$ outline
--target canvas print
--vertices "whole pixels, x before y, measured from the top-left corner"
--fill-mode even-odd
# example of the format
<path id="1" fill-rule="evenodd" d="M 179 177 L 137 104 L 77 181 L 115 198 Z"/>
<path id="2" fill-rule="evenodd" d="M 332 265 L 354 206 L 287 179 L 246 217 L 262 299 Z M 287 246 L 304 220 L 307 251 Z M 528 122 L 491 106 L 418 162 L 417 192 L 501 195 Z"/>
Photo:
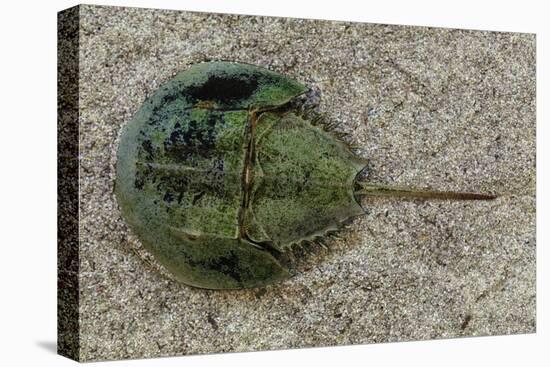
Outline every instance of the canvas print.
<path id="1" fill-rule="evenodd" d="M 87 361 L 326 346 L 535 332 L 535 34 L 525 34 L 131 8 L 80 5 L 58 14 L 58 281 L 58 352 L 72 359 Z"/>

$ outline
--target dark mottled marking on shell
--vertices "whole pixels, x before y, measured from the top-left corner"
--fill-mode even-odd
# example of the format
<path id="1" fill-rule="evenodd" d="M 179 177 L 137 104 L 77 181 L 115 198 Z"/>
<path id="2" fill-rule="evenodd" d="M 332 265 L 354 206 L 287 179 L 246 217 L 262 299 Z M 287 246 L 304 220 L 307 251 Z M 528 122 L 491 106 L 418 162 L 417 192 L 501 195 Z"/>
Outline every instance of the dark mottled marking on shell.
<path id="1" fill-rule="evenodd" d="M 236 100 L 248 98 L 258 87 L 258 80 L 255 78 L 231 77 L 226 77 L 212 76 L 202 85 L 190 87 L 186 92 L 195 99 L 198 100 L 216 100 L 225 103 Z"/>

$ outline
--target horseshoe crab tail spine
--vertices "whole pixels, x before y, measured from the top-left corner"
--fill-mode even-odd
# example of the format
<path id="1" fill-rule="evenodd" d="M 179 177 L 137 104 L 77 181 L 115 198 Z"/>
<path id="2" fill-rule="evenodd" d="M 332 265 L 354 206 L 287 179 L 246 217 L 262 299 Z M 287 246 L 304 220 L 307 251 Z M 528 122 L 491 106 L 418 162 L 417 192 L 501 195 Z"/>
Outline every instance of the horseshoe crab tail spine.
<path id="1" fill-rule="evenodd" d="M 492 200 L 498 197 L 496 195 L 464 192 L 440 191 L 421 190 L 401 187 L 393 187 L 363 182 L 355 182 L 358 188 L 355 192 L 355 194 L 360 196 L 381 197 L 404 197 L 424 199 L 457 200 Z"/>

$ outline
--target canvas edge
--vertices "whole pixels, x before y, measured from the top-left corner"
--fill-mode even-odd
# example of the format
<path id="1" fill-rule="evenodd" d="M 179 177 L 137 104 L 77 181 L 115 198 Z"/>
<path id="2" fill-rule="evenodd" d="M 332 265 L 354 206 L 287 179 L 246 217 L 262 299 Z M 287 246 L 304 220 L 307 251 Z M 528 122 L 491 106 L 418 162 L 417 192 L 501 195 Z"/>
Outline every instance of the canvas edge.
<path id="1" fill-rule="evenodd" d="M 57 354 L 79 361 L 80 357 L 79 294 L 79 46 L 80 6 L 75 6 L 58 12 L 57 17 L 57 110 L 58 114 L 57 129 L 57 286 Z"/>

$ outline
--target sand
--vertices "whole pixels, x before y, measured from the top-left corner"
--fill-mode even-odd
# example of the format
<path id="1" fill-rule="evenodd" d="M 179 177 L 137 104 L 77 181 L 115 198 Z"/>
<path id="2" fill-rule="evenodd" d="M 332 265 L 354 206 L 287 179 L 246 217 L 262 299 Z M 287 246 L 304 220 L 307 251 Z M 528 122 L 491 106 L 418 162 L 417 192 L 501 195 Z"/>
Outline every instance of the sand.
<path id="1" fill-rule="evenodd" d="M 400 341 L 535 332 L 535 38 L 533 34 L 505 33 L 184 12 L 92 6 L 80 6 L 80 306 L 80 360 L 84 361 Z M 374 182 L 404 186 L 496 193 L 500 198 L 487 202 L 461 202 L 384 199 L 364 199 L 367 215 L 352 222 L 330 245 L 330 251 L 316 251 L 300 264 L 300 273 L 284 283 L 260 289 L 237 291 L 207 291 L 178 284 L 162 273 L 128 229 L 118 209 L 113 192 L 119 128 L 128 123 L 146 97 L 189 65 L 206 60 L 231 60 L 257 64 L 292 77 L 310 87 L 319 110 L 349 135 L 348 141 L 360 147 L 360 154 L 369 160 L 368 178 Z"/>

